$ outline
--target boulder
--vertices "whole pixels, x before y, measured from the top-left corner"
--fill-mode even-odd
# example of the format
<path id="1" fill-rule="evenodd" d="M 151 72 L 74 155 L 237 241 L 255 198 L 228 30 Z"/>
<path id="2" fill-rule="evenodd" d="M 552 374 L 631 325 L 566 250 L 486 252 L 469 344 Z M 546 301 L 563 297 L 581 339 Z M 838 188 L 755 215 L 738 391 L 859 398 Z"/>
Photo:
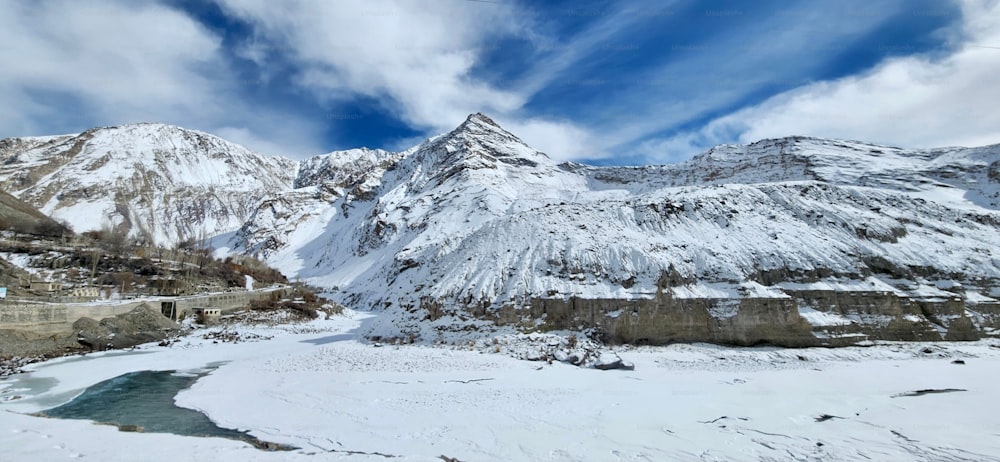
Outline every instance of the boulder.
<path id="1" fill-rule="evenodd" d="M 635 367 L 632 363 L 625 361 L 616 354 L 610 353 L 605 353 L 600 356 L 598 360 L 594 363 L 593 368 L 601 370 L 613 370 L 617 369 L 630 371 L 635 369 Z"/>

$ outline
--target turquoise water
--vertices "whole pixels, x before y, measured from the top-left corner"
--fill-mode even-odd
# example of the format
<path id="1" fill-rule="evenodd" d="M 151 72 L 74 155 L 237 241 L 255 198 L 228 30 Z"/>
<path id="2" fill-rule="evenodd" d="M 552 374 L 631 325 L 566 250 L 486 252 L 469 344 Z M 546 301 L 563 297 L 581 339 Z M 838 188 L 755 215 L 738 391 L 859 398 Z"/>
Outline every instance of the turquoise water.
<path id="1" fill-rule="evenodd" d="M 188 436 L 228 438 L 247 442 L 259 448 L 276 449 L 291 449 L 260 441 L 245 432 L 219 427 L 200 411 L 175 406 L 174 399 L 177 393 L 193 385 L 203 374 L 190 374 L 173 371 L 140 371 L 126 374 L 95 384 L 68 403 L 43 411 L 39 415 L 56 418 L 91 420 L 96 422 L 116 425 L 120 427 L 128 426 L 137 431 L 174 434 Z"/>

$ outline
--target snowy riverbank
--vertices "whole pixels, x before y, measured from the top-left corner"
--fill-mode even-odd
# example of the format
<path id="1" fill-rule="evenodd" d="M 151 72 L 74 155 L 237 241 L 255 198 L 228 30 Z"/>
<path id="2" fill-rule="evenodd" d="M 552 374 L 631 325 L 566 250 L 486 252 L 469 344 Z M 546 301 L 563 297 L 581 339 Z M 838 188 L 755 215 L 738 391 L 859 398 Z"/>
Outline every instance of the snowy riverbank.
<path id="1" fill-rule="evenodd" d="M 969 343 L 899 343 L 835 349 L 741 349 L 698 344 L 618 350 L 623 359 L 635 364 L 635 371 L 599 371 L 558 363 L 521 361 L 485 348 L 374 345 L 358 340 L 356 332 L 371 315 L 349 312 L 344 316 L 302 324 L 239 328 L 243 342 L 223 342 L 196 333 L 168 346 L 144 346 L 137 351 L 100 353 L 30 365 L 32 372 L 0 381 L 0 459 L 13 461 L 66 459 L 134 460 L 138 450 L 144 460 L 182 461 L 187 460 L 386 460 L 441 460 L 440 456 L 466 460 L 1000 460 L 1000 400 L 1000 340 Z M 228 361 L 176 397 L 179 405 L 203 411 L 220 426 L 248 431 L 257 438 L 302 448 L 292 452 L 266 452 L 234 440 L 117 431 L 116 427 L 22 415 L 64 403 L 92 384 L 137 370 L 195 370 L 217 361 Z M 961 390 L 944 393 L 910 393 L 944 389 Z"/>

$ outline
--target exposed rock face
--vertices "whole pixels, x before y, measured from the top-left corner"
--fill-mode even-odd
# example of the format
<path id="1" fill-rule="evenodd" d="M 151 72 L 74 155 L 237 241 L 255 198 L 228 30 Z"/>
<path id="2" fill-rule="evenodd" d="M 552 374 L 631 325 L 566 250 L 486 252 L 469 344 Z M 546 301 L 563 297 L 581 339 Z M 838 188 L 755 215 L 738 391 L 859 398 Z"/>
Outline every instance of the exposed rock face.
<path id="1" fill-rule="evenodd" d="M 584 327 L 597 327 L 603 334 L 604 340 L 614 343 L 648 344 L 657 345 L 682 342 L 707 342 L 751 346 L 764 343 L 788 346 L 806 346 L 814 343 L 810 325 L 799 317 L 793 302 L 786 299 L 749 299 L 739 300 L 717 299 L 675 299 L 668 296 L 662 296 L 651 300 L 636 300 L 630 301 L 599 299 L 536 299 L 532 301 L 532 313 L 545 315 L 546 327 L 565 328 L 579 327 L 581 320 Z M 729 310 L 728 316 L 713 316 L 712 310 Z"/>
<path id="2" fill-rule="evenodd" d="M 996 336 L 1000 327 L 1000 307 L 996 304 L 967 304 L 961 299 L 935 300 L 918 300 L 881 292 L 791 291 L 788 298 L 748 298 L 734 299 L 672 298 L 667 290 L 654 298 L 633 300 L 572 298 L 566 299 L 534 298 L 527 307 L 467 307 L 456 311 L 425 300 L 423 306 L 432 322 L 462 311 L 504 325 L 556 330 L 586 330 L 597 333 L 604 342 L 652 345 L 692 342 L 705 342 L 744 346 L 764 344 L 789 347 L 828 346 L 845 346 L 871 340 L 916 341 L 971 341 L 987 335 Z"/>

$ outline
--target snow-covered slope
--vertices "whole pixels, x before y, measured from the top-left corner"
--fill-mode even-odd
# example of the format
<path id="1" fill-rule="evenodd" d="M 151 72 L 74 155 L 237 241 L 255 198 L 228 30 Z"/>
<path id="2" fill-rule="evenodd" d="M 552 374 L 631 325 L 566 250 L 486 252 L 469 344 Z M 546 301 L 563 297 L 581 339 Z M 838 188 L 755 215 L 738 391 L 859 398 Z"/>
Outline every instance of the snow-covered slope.
<path id="1" fill-rule="evenodd" d="M 92 129 L 80 134 L 51 137 L 0 140 L 0 184 L 4 189 L 56 219 L 66 221 L 78 232 L 110 226 L 125 225 L 133 236 L 146 237 L 160 244 L 170 245 L 186 239 L 206 237 L 238 229 L 268 194 L 290 189 L 298 164 L 287 159 L 263 156 L 208 134 L 163 124 L 136 124 Z"/>
<path id="2" fill-rule="evenodd" d="M 653 167 L 592 167 L 575 164 L 557 164 L 478 113 L 453 131 L 396 156 L 383 156 L 378 168 L 356 167 L 373 164 L 369 156 L 348 156 L 337 168 L 363 172 L 364 194 L 334 193 L 318 197 L 319 174 L 299 184 L 307 186 L 265 206 L 234 240 L 234 248 L 258 252 L 290 274 L 322 286 L 339 289 L 340 301 L 362 307 L 525 306 L 533 299 L 650 299 L 665 290 L 675 299 L 788 298 L 786 291 L 839 283 L 841 289 L 918 296 L 958 297 L 993 303 L 1000 271 L 1000 218 L 997 195 L 1000 146 L 913 151 L 861 143 L 796 137 L 741 145 L 722 145 L 681 164 Z"/>
<path id="3" fill-rule="evenodd" d="M 544 318 L 550 327 L 600 326 L 645 341 L 637 332 L 648 327 L 658 342 L 705 338 L 704 332 L 729 332 L 715 340 L 740 343 L 763 341 L 810 344 L 799 336 L 776 340 L 775 335 L 815 327 L 827 336 L 859 334 L 846 326 L 864 326 L 877 338 L 927 338 L 926 332 L 959 338 L 1000 327 L 1000 146 L 911 150 L 859 142 L 797 137 L 765 140 L 747 145 L 721 145 L 678 165 L 634 167 L 597 167 L 571 163 L 557 164 L 481 114 L 473 114 L 458 128 L 400 153 L 363 149 L 333 152 L 301 162 L 261 156 L 211 136 L 170 126 L 145 124 L 91 130 L 78 135 L 0 140 L 0 186 L 81 231 L 121 223 L 164 244 L 205 235 L 219 251 L 261 256 L 290 276 L 331 289 L 339 302 L 358 308 L 392 308 L 415 320 L 460 311 L 509 323 Z M 680 324 L 694 330 L 678 333 L 669 330 Z"/>
<path id="4" fill-rule="evenodd" d="M 369 168 L 370 160 L 347 153 L 332 153 L 322 160 L 337 159 L 341 170 L 351 172 L 344 176 L 356 178 L 351 182 L 339 182 L 338 188 L 326 188 L 328 195 L 310 202 L 292 198 L 295 194 L 317 195 L 317 180 L 296 182 L 309 186 L 268 204 L 257 214 L 267 222 L 280 221 L 278 226 L 259 226 L 260 220 L 253 220 L 239 232 L 235 247 L 258 252 L 287 272 L 328 287 L 375 287 L 396 279 L 401 267 L 442 252 L 447 252 L 482 227 L 515 211 L 573 200 L 575 194 L 587 191 L 585 177 L 562 169 L 543 154 L 534 150 L 484 116 L 474 115 L 455 131 L 432 139 L 417 147 L 395 155 L 384 155 L 376 168 Z M 429 279 L 408 285 L 410 289 L 431 284 Z M 406 284 L 395 284 L 403 291 Z M 349 193 L 360 188 L 364 193 Z M 314 170 L 303 167 L 303 172 Z"/>

